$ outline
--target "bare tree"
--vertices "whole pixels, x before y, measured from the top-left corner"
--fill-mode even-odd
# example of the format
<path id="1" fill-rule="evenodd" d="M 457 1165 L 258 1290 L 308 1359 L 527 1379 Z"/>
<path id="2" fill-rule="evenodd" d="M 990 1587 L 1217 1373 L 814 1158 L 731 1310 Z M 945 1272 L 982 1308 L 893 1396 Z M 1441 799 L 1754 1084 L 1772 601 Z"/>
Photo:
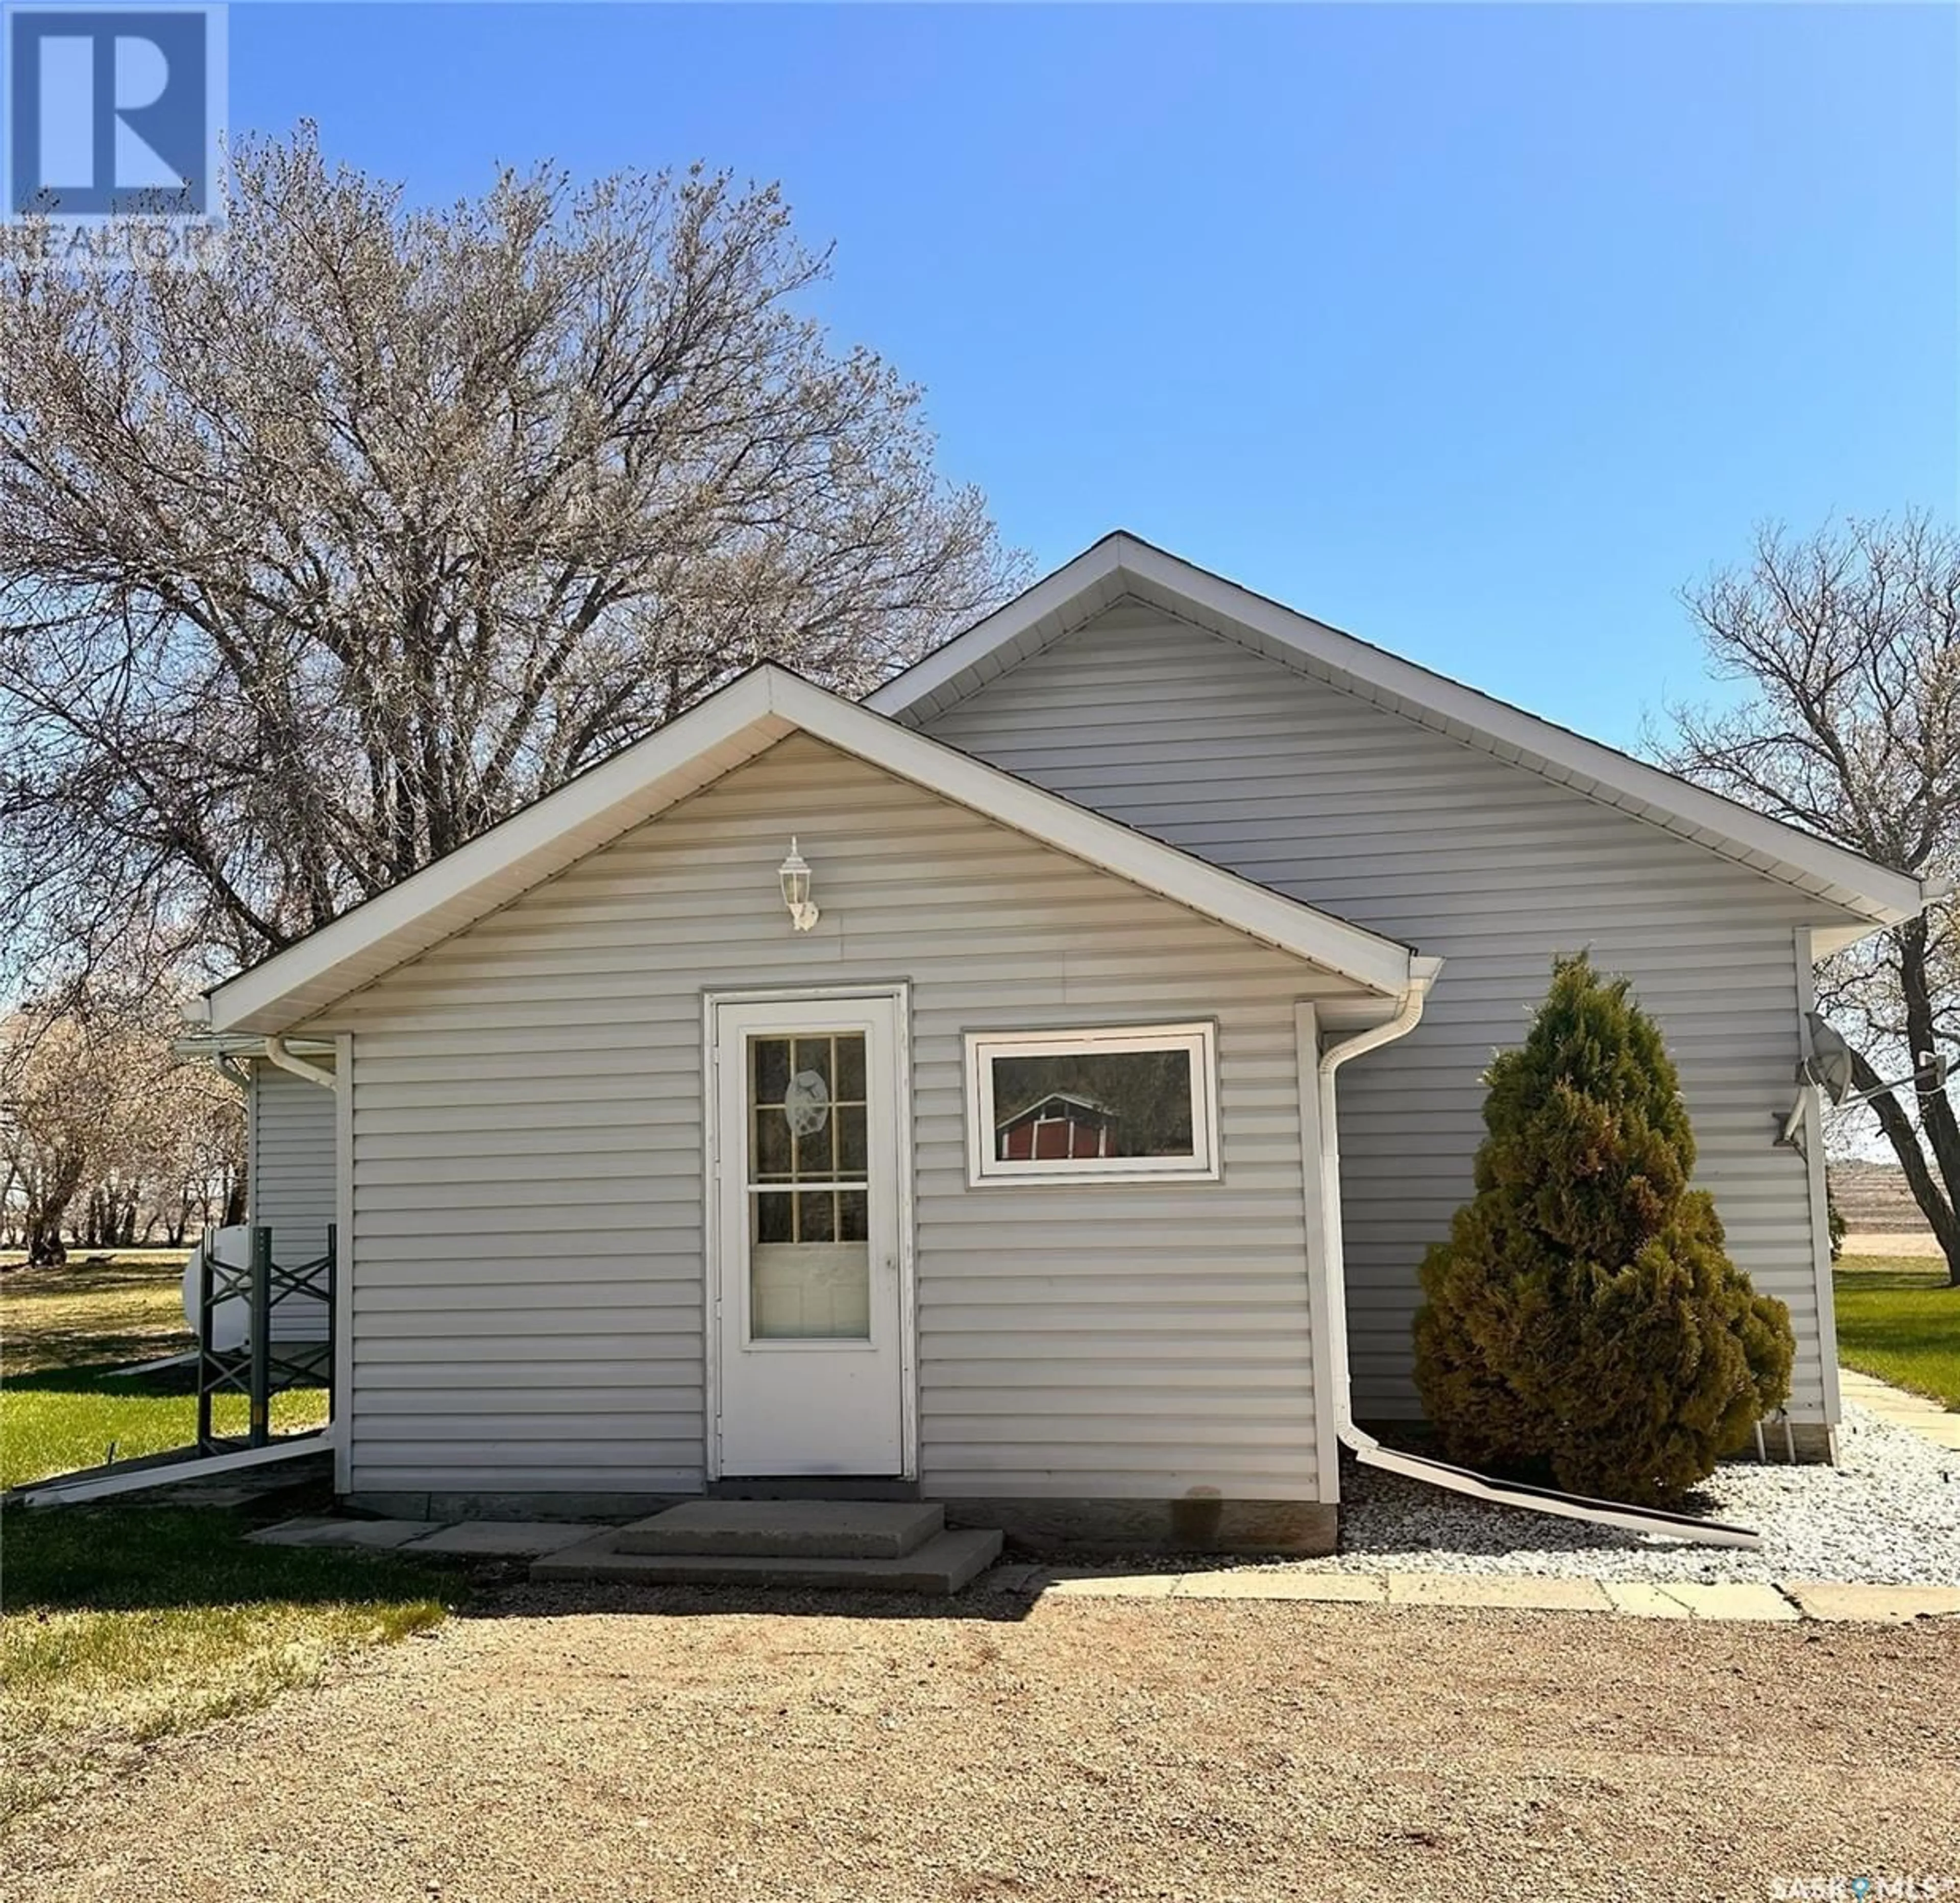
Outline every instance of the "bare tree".
<path id="1" fill-rule="evenodd" d="M 172 1246 L 225 1215 L 243 1176 L 243 1119 L 242 1093 L 206 1064 L 177 1060 L 169 1047 L 178 1006 L 173 998 L 146 992 L 138 995 L 100 994 L 21 1007 L 0 1021 L 0 1178 L 5 1179 L 8 1226 L 18 1223 L 30 1264 L 60 1262 L 68 1243 L 111 1249 L 147 1243 L 160 1227 Z"/>
<path id="2" fill-rule="evenodd" d="M 91 1146 L 85 1195 L 78 1197 L 70 1222 L 74 1239 L 84 1246 L 113 1248 L 148 1246 L 160 1228 L 170 1246 L 181 1244 L 188 1232 L 215 1221 L 243 1166 L 243 1119 L 242 1092 L 208 1063 L 176 1060 L 168 1048 L 174 1016 L 151 1005 L 140 1023 L 125 1026 L 117 1071 L 108 1095 L 108 1113 Z"/>
<path id="3" fill-rule="evenodd" d="M 166 1140 L 160 1150 L 145 1215 L 152 1225 L 161 1227 L 165 1244 L 175 1248 L 214 1226 L 243 1220 L 246 1186 L 243 1100 L 240 1090 L 206 1064 L 182 1064 L 173 1073 L 167 1096 Z"/>
<path id="4" fill-rule="evenodd" d="M 396 189 L 324 162 L 310 131 L 236 153 L 228 262 L 217 272 L 0 275 L 0 927 L 27 956 L 192 958 L 216 974 L 330 920 L 767 657 L 856 693 L 1001 598 L 1018 579 L 976 492 L 941 482 L 915 390 L 867 350 L 837 351 L 800 305 L 829 263 L 798 243 L 778 195 L 703 171 L 616 177 L 581 189 L 554 170 L 504 174 L 484 196 L 434 212 L 406 208 Z"/>
<path id="5" fill-rule="evenodd" d="M 1899 870 L 1951 879 L 1960 866 L 1960 536 L 1922 512 L 1896 520 L 1857 520 L 1799 539 L 1764 528 L 1747 566 L 1715 574 L 1683 597 L 1701 628 L 1713 671 L 1748 690 L 1736 705 L 1671 709 L 1679 732 L 1667 764 L 1723 793 Z M 1911 1070 L 1922 1053 L 1960 1050 L 1960 920 L 1950 895 L 1916 919 L 1825 962 L 1819 976 L 1819 1003 L 1854 1047 L 1854 1077 L 1860 1092 Z M 1960 1287 L 1960 1126 L 1950 1090 L 1920 1085 L 1879 1093 L 1870 1106 L 1946 1257 L 1951 1282 Z"/>
<path id="6" fill-rule="evenodd" d="M 0 1146 L 20 1201 L 23 1243 L 30 1266 L 65 1259 L 64 1230 L 70 1209 L 103 1150 L 103 1134 L 116 1121 L 119 1081 L 116 1054 L 123 1041 L 105 1020 L 29 1007 L 12 1014 L 0 1028 Z"/>

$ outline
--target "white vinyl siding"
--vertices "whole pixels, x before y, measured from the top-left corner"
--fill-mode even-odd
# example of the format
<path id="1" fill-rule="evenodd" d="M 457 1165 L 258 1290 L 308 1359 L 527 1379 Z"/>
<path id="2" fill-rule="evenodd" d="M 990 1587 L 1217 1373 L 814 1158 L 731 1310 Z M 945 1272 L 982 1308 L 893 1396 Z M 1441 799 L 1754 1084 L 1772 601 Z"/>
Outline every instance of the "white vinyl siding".
<path id="1" fill-rule="evenodd" d="M 324 1250 L 327 1226 L 336 1220 L 336 1139 L 335 1094 L 332 1090 L 263 1061 L 253 1063 L 248 1096 L 248 1220 L 272 1228 L 275 1261 L 295 1265 L 317 1258 Z"/>
<path id="2" fill-rule="evenodd" d="M 1772 1116 L 1788 1109 L 1799 1047 L 1795 925 L 1847 917 L 1650 825 L 1144 604 L 1125 601 L 921 724 L 928 734 L 1181 848 L 1446 961 L 1418 1031 L 1341 1071 L 1339 1122 L 1354 1407 L 1362 1418 L 1415 1414 L 1409 1338 L 1420 1259 L 1471 1189 L 1471 1157 L 1482 1134 L 1481 1074 L 1494 1050 L 1520 1041 L 1556 952 L 1589 947 L 1602 969 L 1631 973 L 1678 1061 L 1701 1152 L 1698 1182 L 1714 1194 L 1737 1262 L 1791 1308 L 1800 1342 L 1792 1414 L 1824 1419 L 1825 1397 L 1806 1166 L 1795 1152 L 1772 1145 Z"/>
<path id="3" fill-rule="evenodd" d="M 921 1483 L 929 1494 L 1166 1498 L 1214 1487 L 1229 1498 L 1318 1498 L 1293 1001 L 1352 996 L 1350 984 L 799 735 L 348 999 L 311 1028 L 353 1033 L 353 1489 L 684 1492 L 704 1479 L 702 991 L 908 982 L 912 985 Z M 1215 1182 L 970 1189 L 966 1178 L 963 1047 L 968 1032 L 1192 1020 L 1217 1020 L 1223 1179 Z M 793 933 L 775 876 L 793 831 L 813 868 L 818 927 Z"/>

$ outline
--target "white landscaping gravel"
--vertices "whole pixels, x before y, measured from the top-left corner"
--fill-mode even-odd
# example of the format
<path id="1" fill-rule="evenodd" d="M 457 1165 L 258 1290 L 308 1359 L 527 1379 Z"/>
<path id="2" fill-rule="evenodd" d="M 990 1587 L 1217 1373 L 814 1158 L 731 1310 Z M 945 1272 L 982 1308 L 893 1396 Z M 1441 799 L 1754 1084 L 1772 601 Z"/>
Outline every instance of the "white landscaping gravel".
<path id="1" fill-rule="evenodd" d="M 1284 1562 L 1290 1569 L 1322 1571 L 1461 1571 L 1662 1582 L 1821 1580 L 1960 1586 L 1960 1456 L 1847 1403 L 1838 1466 L 1726 1462 L 1691 1503 L 1711 1518 L 1752 1528 L 1764 1537 L 1759 1551 L 1667 1543 L 1582 1523 L 1484 1504 L 1342 1457 L 1341 1552 L 1332 1557 Z"/>

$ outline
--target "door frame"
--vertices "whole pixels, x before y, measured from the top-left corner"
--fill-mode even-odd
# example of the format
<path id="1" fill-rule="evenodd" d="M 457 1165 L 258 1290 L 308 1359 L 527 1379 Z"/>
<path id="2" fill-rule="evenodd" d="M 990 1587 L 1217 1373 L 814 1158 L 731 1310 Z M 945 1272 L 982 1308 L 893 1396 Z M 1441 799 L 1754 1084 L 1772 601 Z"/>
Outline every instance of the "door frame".
<path id="1" fill-rule="evenodd" d="M 721 1182 L 723 1085 L 720 1074 L 718 1014 L 722 1006 L 882 1000 L 892 1004 L 895 1029 L 896 1214 L 899 1267 L 899 1335 L 902 1450 L 899 1478 L 913 1481 L 918 1478 L 915 1226 L 910 983 L 901 979 L 885 983 L 841 984 L 703 990 L 702 1039 L 705 1420 L 703 1424 L 706 1480 L 711 1484 L 722 1478 L 721 1416 L 724 1271 Z"/>

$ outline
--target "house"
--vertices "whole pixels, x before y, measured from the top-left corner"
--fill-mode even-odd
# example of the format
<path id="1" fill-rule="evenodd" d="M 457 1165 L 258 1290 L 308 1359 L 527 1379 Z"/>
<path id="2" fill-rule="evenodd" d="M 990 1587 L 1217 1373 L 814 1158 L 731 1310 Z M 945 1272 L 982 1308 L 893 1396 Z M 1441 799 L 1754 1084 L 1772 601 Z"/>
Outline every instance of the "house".
<path id="1" fill-rule="evenodd" d="M 1521 1037 L 1556 952 L 1589 946 L 1602 967 L 1630 973 L 1669 1039 L 1736 1259 L 1791 1309 L 1799 1345 L 1788 1424 L 1803 1452 L 1828 1456 L 1838 1408 L 1817 1105 L 1785 1144 L 1815 958 L 1921 909 L 1920 885 L 1335 631 L 1124 534 L 1112 535 L 857 705 L 763 666 L 640 743 L 208 996 L 208 1023 L 253 1072 L 254 1219 L 318 1226 L 329 1179 L 340 1239 L 336 1456 L 342 1493 L 383 1510 L 627 1511 L 698 1493 L 813 1484 L 921 1492 L 966 1516 L 1023 1532 L 1316 1550 L 1334 1537 L 1341 1442 L 1387 1462 L 1367 1424 L 1415 1415 L 1410 1338 L 1418 1260 L 1469 1190 L 1488 1057 Z M 1022 1119 L 1070 1134 L 1022 1143 Z"/>

